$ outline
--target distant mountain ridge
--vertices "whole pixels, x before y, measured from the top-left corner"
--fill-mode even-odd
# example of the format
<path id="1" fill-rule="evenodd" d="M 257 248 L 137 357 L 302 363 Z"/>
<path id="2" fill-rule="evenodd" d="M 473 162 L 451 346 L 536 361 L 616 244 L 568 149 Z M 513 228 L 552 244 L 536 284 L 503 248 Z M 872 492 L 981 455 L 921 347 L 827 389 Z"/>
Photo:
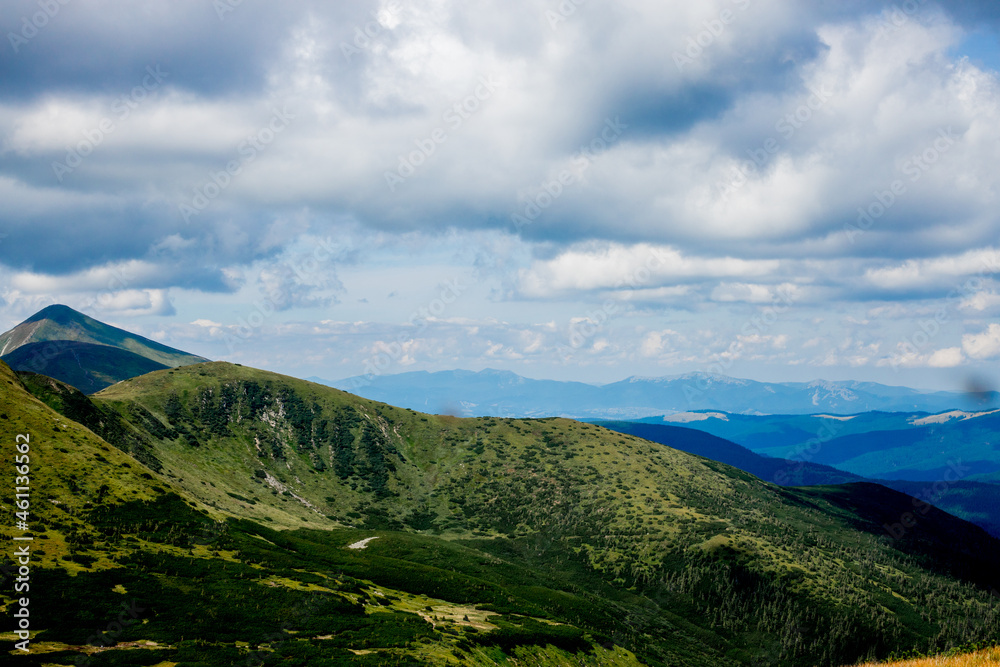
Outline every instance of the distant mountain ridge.
<path id="1" fill-rule="evenodd" d="M 761 455 L 741 445 L 687 425 L 679 426 L 675 423 L 659 424 L 646 421 L 599 421 L 594 423 L 608 429 L 661 443 L 683 451 L 736 467 L 763 480 L 785 486 L 810 486 L 866 482 L 874 482 L 912 496 L 951 514 L 978 525 L 995 537 L 1000 538 L 1000 485 L 970 480 L 958 480 L 936 484 L 932 481 L 911 481 L 865 477 L 800 457 L 796 460 Z"/>
<path id="2" fill-rule="evenodd" d="M 639 421 L 649 424 L 673 424 L 702 431 L 739 444 L 763 456 L 800 460 L 830 466 L 871 479 L 934 482 L 943 479 L 954 481 L 956 467 L 960 471 L 962 480 L 976 481 L 980 476 L 1000 473 L 1000 411 L 986 410 L 977 412 L 951 411 L 934 414 L 923 412 L 869 412 L 845 417 L 832 415 L 742 415 L 717 411 L 704 411 L 645 418 Z"/>
<path id="3" fill-rule="evenodd" d="M 119 381 L 161 369 L 201 363 L 208 359 L 179 350 L 101 322 L 64 305 L 51 305 L 0 336 L 0 358 L 15 370 L 39 373 L 61 380 L 87 393 L 93 393 Z"/>
<path id="4" fill-rule="evenodd" d="M 590 419 L 634 419 L 677 412 L 701 410 L 719 410 L 740 414 L 812 414 L 823 412 L 850 414 L 872 411 L 903 412 L 939 412 L 956 409 L 986 409 L 1000 406 L 1000 394 L 993 392 L 980 402 L 961 392 L 927 391 L 856 381 L 836 382 L 826 381 L 770 383 L 703 373 L 692 373 L 654 378 L 635 376 L 617 382 L 601 385 L 562 381 L 529 379 L 508 371 L 488 369 L 478 372 L 462 370 L 433 372 L 420 371 L 391 375 L 357 376 L 331 382 L 314 376 L 310 380 L 373 399 L 413 409 L 465 416 L 512 416 L 541 417 L 554 416 Z"/>

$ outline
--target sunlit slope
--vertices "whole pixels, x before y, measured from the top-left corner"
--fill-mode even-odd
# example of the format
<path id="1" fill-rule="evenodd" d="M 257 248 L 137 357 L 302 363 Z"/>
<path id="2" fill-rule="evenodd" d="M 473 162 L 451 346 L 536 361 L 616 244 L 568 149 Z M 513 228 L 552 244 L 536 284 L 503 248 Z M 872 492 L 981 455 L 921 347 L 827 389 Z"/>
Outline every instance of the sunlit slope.
<path id="1" fill-rule="evenodd" d="M 834 498 L 780 489 L 737 470 L 646 441 L 568 420 L 455 419 L 398 409 L 304 381 L 223 363 L 211 363 L 149 374 L 109 388 L 94 398 L 148 432 L 165 473 L 191 496 L 228 513 L 286 527 L 356 526 L 376 530 L 407 530 L 477 540 L 477 548 L 526 559 L 539 569 L 573 567 L 612 590 L 637 592 L 651 603 L 625 645 L 631 648 L 677 632 L 688 618 L 717 650 L 730 646 L 737 661 L 786 660 L 788 664 L 834 664 L 847 657 L 887 654 L 889 649 L 996 636 L 999 622 L 988 589 L 1000 581 L 991 571 L 954 572 L 953 564 L 963 553 L 951 537 L 971 538 L 985 558 L 999 557 L 998 544 L 975 527 L 942 514 L 939 530 L 919 544 L 933 548 L 933 563 L 915 556 L 906 538 L 895 544 L 863 507 L 848 508 Z M 880 512 L 901 516 L 912 507 L 909 497 L 893 493 Z M 789 619 L 796 619 L 794 634 L 787 633 Z"/>
<path id="2" fill-rule="evenodd" d="M 164 496 L 170 490 L 136 460 L 102 440 L 87 428 L 59 414 L 33 397 L 6 364 L 0 361 L 0 439 L 5 469 L 2 476 L 13 488 L 15 471 L 13 467 L 18 434 L 29 438 L 29 473 L 30 483 L 29 534 L 34 535 L 33 553 L 38 563 L 74 567 L 72 559 L 77 552 L 84 554 L 94 537 L 89 513 L 96 507 L 138 501 L 154 500 Z M 13 495 L 5 491 L 0 497 L 0 512 L 5 518 L 0 524 L 0 533 L 7 537 L 26 534 L 14 527 Z"/>
<path id="3" fill-rule="evenodd" d="M 431 537 L 415 543 L 405 534 L 379 533 L 380 544 L 361 551 L 344 548 L 359 538 L 359 531 L 321 532 L 299 537 L 281 535 L 248 522 L 220 523 L 147 467 L 33 397 L 14 373 L 0 362 L 0 424 L 4 461 L 11 463 L 17 434 L 29 435 L 31 505 L 28 520 L 30 534 L 33 649 L 27 656 L 13 648 L 13 634 L 0 641 L 4 659 L 20 665 L 78 664 L 85 655 L 92 666 L 130 664 L 187 664 L 239 665 L 262 660 L 250 651 L 262 644 L 265 657 L 310 658 L 310 664 L 497 665 L 537 656 L 538 664 L 637 667 L 642 664 L 630 652 L 606 642 L 606 647 L 558 616 L 559 607 L 547 599 L 569 596 L 544 587 L 562 583 L 509 566 L 503 572 L 480 566 L 494 557 Z M 56 407 L 90 421 L 110 419 L 85 396 L 55 380 L 29 374 L 31 389 Z M 102 635 L 119 616 L 123 605 L 137 611 L 136 621 Z M 503 609 L 481 610 L 468 595 L 475 590 L 482 601 L 504 602 Z M 4 569 L 0 608 L 10 605 L 10 570 Z M 5 495 L 0 511 L 12 519 L 14 510 Z M 609 619 L 610 609 L 594 611 L 595 619 Z M 11 522 L 5 522 L 0 534 L 12 538 Z M 688 653 L 698 655 L 697 647 L 689 644 Z"/>
<path id="4" fill-rule="evenodd" d="M 859 667 L 995 667 L 1000 665 L 1000 648 L 992 648 L 954 656 L 929 657 L 890 662 L 876 663 L 865 663 Z"/>

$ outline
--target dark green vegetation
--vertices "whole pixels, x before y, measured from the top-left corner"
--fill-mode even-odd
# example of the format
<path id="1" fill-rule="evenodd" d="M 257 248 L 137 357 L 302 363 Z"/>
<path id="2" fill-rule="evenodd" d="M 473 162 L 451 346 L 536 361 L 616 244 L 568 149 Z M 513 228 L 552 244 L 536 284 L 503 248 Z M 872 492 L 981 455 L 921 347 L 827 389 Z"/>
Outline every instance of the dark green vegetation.
<path id="1" fill-rule="evenodd" d="M 962 481 L 975 468 L 954 461 L 954 469 L 946 471 L 939 480 L 931 481 L 871 480 L 825 465 L 809 462 L 812 455 L 822 449 L 825 444 L 817 435 L 803 441 L 802 446 L 791 450 L 798 460 L 772 458 L 757 454 L 742 446 L 692 428 L 642 422 L 617 422 L 595 422 L 607 428 L 671 446 L 677 449 L 731 465 L 765 480 L 785 486 L 802 486 L 839 484 L 862 481 L 874 481 L 917 498 L 915 508 L 922 509 L 929 504 L 978 525 L 995 537 L 1000 538 L 1000 485 L 982 482 Z"/>
<path id="2" fill-rule="evenodd" d="M 86 393 L 93 393 L 122 380 L 165 368 L 204 362 L 205 358 L 192 355 L 120 329 L 107 325 L 65 306 L 53 304 L 0 336 L 0 358 L 15 370 L 39 373 L 61 380 Z"/>
<path id="3" fill-rule="evenodd" d="M 8 449 L 15 433 L 35 428 L 39 494 L 63 504 L 39 503 L 37 530 L 45 532 L 43 563 L 36 580 L 38 641 L 56 651 L 45 662 L 73 665 L 76 645 L 102 630 L 133 600 L 141 620 L 107 639 L 129 644 L 94 656 L 92 664 L 199 664 L 512 664 L 530 657 L 541 665 L 839 665 L 904 650 L 929 650 L 1000 638 L 1000 614 L 993 590 L 1000 588 L 1000 543 L 963 521 L 930 509 L 893 537 L 884 530 L 915 510 L 911 498 L 871 484 L 788 490 L 765 482 L 734 468 L 592 425 L 565 420 L 459 419 L 396 409 L 311 383 L 221 362 L 153 372 L 86 397 L 32 376 L 25 379 L 48 406 L 28 395 L 23 383 L 0 365 L 0 436 Z M 161 467 L 159 473 L 133 460 L 128 438 L 112 446 L 48 405 L 103 428 L 118 428 L 139 440 Z M 372 537 L 364 550 L 346 546 Z"/>
<path id="4" fill-rule="evenodd" d="M 779 458 L 771 458 L 760 455 L 743 446 L 695 429 L 679 426 L 627 421 L 602 421 L 593 423 L 608 429 L 668 445 L 686 452 L 728 464 L 750 473 L 761 479 L 785 486 L 807 486 L 825 484 L 839 484 L 862 481 L 863 477 L 839 470 L 830 466 Z"/>

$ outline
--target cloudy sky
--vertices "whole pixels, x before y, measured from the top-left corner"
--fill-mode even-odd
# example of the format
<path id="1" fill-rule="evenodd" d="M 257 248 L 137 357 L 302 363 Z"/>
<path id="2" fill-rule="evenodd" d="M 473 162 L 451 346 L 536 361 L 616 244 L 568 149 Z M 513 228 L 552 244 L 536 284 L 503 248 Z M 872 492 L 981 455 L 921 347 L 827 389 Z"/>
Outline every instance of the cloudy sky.
<path id="1" fill-rule="evenodd" d="M 583 0 L 272 2 L 261 0 L 5 0 L 0 24 L 0 329 L 8 329 L 45 305 L 58 302 L 188 351 L 305 377 L 493 367 L 530 376 L 593 381 L 705 371 L 766 380 L 857 379 L 952 389 L 970 378 L 1000 380 L 1000 84 L 1000 6 L 971 0 L 883 2 L 792 0 Z"/>

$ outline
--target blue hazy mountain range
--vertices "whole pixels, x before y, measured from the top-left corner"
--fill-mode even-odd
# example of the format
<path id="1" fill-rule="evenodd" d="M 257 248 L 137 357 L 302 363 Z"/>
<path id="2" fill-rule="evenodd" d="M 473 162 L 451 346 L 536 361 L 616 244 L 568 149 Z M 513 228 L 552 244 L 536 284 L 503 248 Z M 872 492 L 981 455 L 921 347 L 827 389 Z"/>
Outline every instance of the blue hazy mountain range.
<path id="1" fill-rule="evenodd" d="M 871 412 L 847 416 L 825 415 L 745 415 L 708 411 L 675 414 L 638 420 L 647 424 L 667 424 L 695 429 L 736 443 L 764 456 L 820 464 L 873 479 L 953 483 L 960 480 L 997 481 L 1000 477 L 1000 410 L 972 411 L 953 410 L 935 414 Z"/>
<path id="2" fill-rule="evenodd" d="M 1000 537 L 1000 484 L 972 480 L 970 473 L 982 468 L 982 461 L 965 463 L 958 457 L 951 458 L 951 466 L 935 479 L 904 480 L 897 478 L 881 479 L 876 476 L 866 478 L 813 460 L 813 454 L 817 454 L 829 443 L 831 452 L 837 450 L 838 444 L 824 442 L 818 437 L 806 438 L 804 447 L 793 446 L 787 450 L 790 458 L 771 457 L 754 452 L 744 446 L 689 426 L 721 421 L 718 416 L 702 421 L 690 422 L 684 426 L 647 421 L 601 421 L 595 423 L 606 428 L 656 442 L 741 469 L 763 480 L 785 486 L 807 486 L 841 484 L 863 481 L 874 481 L 981 526 L 996 537 Z M 880 440 L 876 431 L 870 441 L 874 445 Z M 819 421 L 811 417 L 796 417 L 793 419 Z M 893 442 L 883 434 L 881 441 L 888 443 Z M 918 476 L 927 476 L 927 471 L 919 471 Z M 918 503 L 914 508 L 921 509 L 926 506 Z M 767 418 L 749 417 L 760 421 Z"/>
<path id="3" fill-rule="evenodd" d="M 813 414 L 822 412 L 853 414 L 871 411 L 935 413 L 955 409 L 986 409 L 1000 406 L 997 392 L 973 395 L 961 392 L 929 391 L 856 381 L 762 382 L 703 373 L 661 377 L 632 377 L 613 383 L 597 385 L 578 382 L 528 379 L 508 371 L 487 369 L 478 372 L 462 370 L 433 372 L 422 371 L 372 376 L 358 376 L 331 382 L 314 376 L 310 380 L 383 402 L 422 411 L 460 416 L 507 416 L 530 417 L 558 416 L 588 419 L 634 419 L 664 414 L 702 410 L 717 410 L 740 414 Z"/>

